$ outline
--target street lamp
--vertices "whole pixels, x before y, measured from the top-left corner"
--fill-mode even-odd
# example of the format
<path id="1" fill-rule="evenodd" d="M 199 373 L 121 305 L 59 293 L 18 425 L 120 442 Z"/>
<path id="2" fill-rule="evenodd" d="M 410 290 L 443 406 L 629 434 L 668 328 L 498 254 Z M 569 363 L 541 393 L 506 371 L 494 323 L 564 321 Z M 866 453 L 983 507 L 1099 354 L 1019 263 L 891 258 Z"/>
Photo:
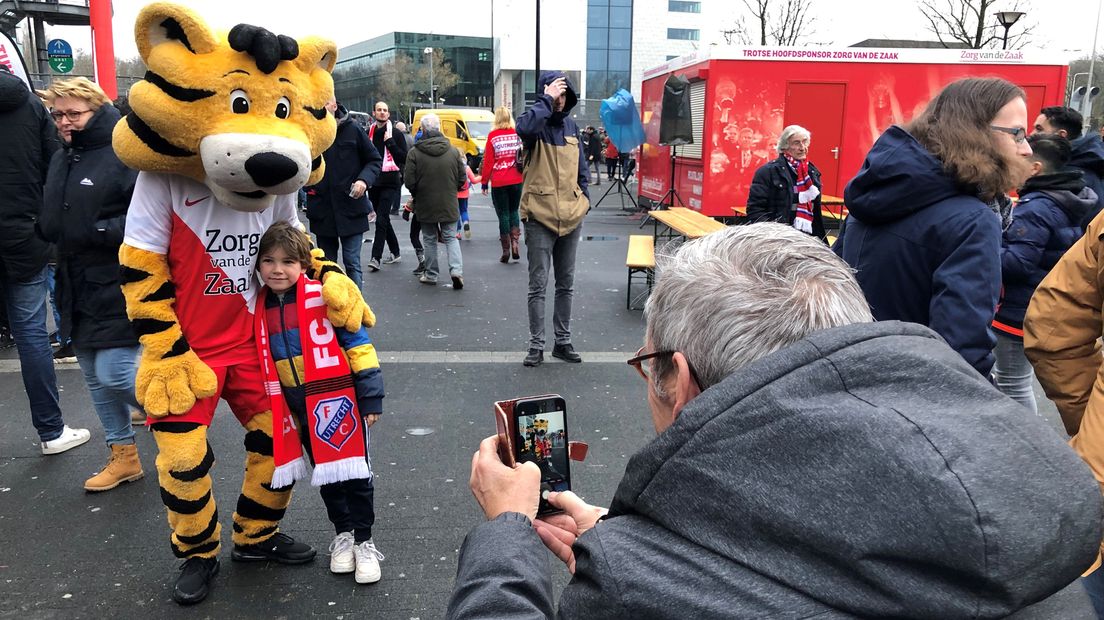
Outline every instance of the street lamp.
<path id="1" fill-rule="evenodd" d="M 1018 11 L 1004 11 L 996 13 L 999 24 L 1004 27 L 1004 32 L 1002 49 L 1007 49 L 1008 37 L 1009 29 L 1026 13 Z"/>
<path id="2" fill-rule="evenodd" d="M 431 108 L 436 108 L 434 84 L 434 68 L 433 47 L 425 47 L 422 53 L 429 56 L 429 68 L 430 84 L 429 97 Z"/>

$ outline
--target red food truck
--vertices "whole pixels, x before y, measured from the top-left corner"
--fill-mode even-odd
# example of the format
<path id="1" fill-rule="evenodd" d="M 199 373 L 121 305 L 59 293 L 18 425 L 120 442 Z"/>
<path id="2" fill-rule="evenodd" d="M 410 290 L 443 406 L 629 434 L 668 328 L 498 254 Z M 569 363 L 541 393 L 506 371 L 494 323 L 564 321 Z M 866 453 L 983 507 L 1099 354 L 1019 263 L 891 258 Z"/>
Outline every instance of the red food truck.
<path id="1" fill-rule="evenodd" d="M 825 196 L 841 196 L 848 181 L 856 174 L 873 142 L 888 126 L 910 121 L 945 84 L 965 76 L 998 76 L 1017 84 L 1026 92 L 1030 123 L 1043 107 L 1063 104 L 1068 72 L 1067 63 L 1044 52 L 1013 50 L 833 48 L 733 48 L 712 48 L 671 60 L 645 72 L 642 90 L 641 114 L 647 137 L 639 157 L 639 195 L 645 204 L 671 201 L 667 194 L 673 176 L 678 199 L 687 207 L 715 217 L 733 217 L 733 208 L 745 206 L 754 170 L 777 156 L 776 143 L 783 127 L 797 123 L 812 132 L 810 159 L 821 171 Z M 674 147 L 659 146 L 663 86 L 670 73 L 689 79 L 693 144 Z"/>

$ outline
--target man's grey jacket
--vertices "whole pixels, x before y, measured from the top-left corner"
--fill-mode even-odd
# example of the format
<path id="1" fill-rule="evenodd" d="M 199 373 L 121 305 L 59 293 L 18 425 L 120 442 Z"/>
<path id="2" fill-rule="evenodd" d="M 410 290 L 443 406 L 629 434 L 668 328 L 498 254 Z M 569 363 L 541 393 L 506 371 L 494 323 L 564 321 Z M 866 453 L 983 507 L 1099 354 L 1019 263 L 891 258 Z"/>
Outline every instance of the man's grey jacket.
<path id="1" fill-rule="evenodd" d="M 668 429 L 631 458 L 606 518 L 575 542 L 576 572 L 554 609 L 550 556 L 524 517 L 511 513 L 473 528 L 462 548 L 449 618 L 704 618 L 813 617 L 988 618 L 1004 616 L 1047 597 L 1073 581 L 1094 561 L 1101 536 L 1102 496 L 1088 468 L 1045 421 L 998 392 L 929 329 L 913 324 L 886 321 L 824 330 L 753 363 L 695 398 Z"/>

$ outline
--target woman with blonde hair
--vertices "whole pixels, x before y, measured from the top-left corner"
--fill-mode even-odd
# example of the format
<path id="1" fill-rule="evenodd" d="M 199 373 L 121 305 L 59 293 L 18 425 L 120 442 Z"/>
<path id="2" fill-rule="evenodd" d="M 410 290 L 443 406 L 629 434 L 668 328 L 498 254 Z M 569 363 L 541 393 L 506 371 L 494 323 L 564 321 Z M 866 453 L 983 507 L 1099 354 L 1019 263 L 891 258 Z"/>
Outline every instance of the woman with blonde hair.
<path id="1" fill-rule="evenodd" d="M 522 189 L 523 175 L 520 161 L 522 142 L 514 128 L 514 121 L 509 108 L 502 106 L 495 110 L 494 128 L 488 136 L 481 169 L 482 193 L 486 196 L 489 185 L 492 200 L 499 222 L 500 242 L 502 250 L 500 262 L 507 263 L 512 258 L 517 261 L 520 257 L 519 249 L 520 229 L 519 211 Z"/>
<path id="2" fill-rule="evenodd" d="M 143 477 L 130 416 L 130 407 L 139 407 L 135 397 L 135 379 L 138 342 L 126 312 L 119 274 L 118 252 L 123 238 L 125 220 L 137 174 L 120 162 L 111 145 L 113 127 L 122 117 L 99 86 L 83 77 L 55 81 L 43 93 L 57 125 L 63 148 L 54 154 L 48 170 L 40 228 L 44 237 L 58 246 L 57 298 L 61 316 L 59 342 L 71 339 L 97 414 L 103 426 L 110 456 L 105 468 L 83 484 L 88 491 L 104 491 Z"/>
<path id="3" fill-rule="evenodd" d="M 1010 224 L 1011 202 L 1005 193 L 1020 186 L 1028 177 L 1031 148 L 1026 141 L 1028 124 L 1026 96 L 1018 86 L 1000 78 L 967 78 L 948 84 L 909 125 L 890 127 L 872 147 L 859 173 L 846 187 L 845 198 L 850 215 L 834 249 L 853 269 L 877 320 L 900 320 L 926 325 L 935 331 L 987 380 L 993 366 L 995 338 L 990 328 L 996 312 L 1001 288 L 1001 231 Z"/>

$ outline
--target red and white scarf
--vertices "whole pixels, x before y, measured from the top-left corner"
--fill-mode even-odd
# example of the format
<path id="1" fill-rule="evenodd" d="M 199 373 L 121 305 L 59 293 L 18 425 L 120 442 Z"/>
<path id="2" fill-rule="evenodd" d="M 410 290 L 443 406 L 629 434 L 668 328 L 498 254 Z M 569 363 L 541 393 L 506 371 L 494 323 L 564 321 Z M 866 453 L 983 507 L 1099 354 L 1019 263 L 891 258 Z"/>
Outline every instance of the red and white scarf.
<path id="1" fill-rule="evenodd" d="M 388 148 L 384 145 L 383 160 L 381 172 L 393 172 L 401 170 L 396 164 Z M 368 134 L 370 140 L 374 140 L 374 134 L 378 125 L 374 123 L 369 127 Z"/>
<path id="2" fill-rule="evenodd" d="M 356 403 L 356 393 L 350 368 L 334 329 L 326 316 L 326 305 L 322 298 L 322 284 L 302 275 L 296 285 L 296 310 L 298 317 L 304 373 L 304 386 L 309 427 L 308 434 L 315 465 L 310 484 L 317 486 L 351 479 L 368 478 L 372 475 L 367 463 L 363 424 Z M 307 476 L 308 469 L 295 419 L 285 401 L 268 341 L 265 302 L 268 291 L 267 287 L 258 295 L 255 311 L 256 340 L 264 374 L 265 389 L 270 399 L 273 416 L 273 446 L 275 468 L 271 488 L 283 488 Z"/>
<path id="3" fill-rule="evenodd" d="M 820 191 L 814 184 L 808 172 L 808 159 L 797 160 L 787 153 L 783 153 L 784 157 L 796 174 L 797 180 L 794 186 L 793 190 L 797 197 L 796 212 L 793 227 L 798 230 L 813 235 L 813 201 L 820 195 Z"/>

